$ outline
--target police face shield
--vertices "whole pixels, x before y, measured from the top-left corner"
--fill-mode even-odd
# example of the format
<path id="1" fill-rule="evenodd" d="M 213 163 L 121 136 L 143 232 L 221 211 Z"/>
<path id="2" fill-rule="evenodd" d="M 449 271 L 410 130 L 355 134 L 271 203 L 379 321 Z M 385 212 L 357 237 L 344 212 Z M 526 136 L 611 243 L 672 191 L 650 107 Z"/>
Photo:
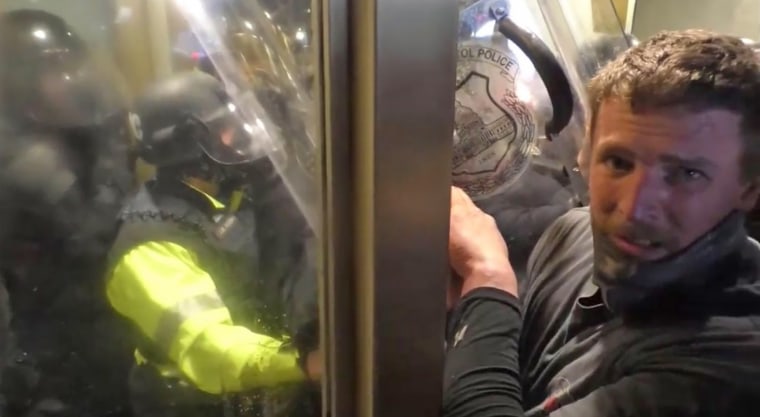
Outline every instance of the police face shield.
<path id="1" fill-rule="evenodd" d="M 239 165 L 255 161 L 261 158 L 265 151 L 261 147 L 261 142 L 257 140 L 263 133 L 261 127 L 248 124 L 238 112 L 237 106 L 230 100 L 223 91 L 218 91 L 214 100 L 217 105 L 211 108 L 207 112 L 193 116 L 196 122 L 205 127 L 207 134 L 199 135 L 199 143 L 206 155 L 216 162 L 222 165 Z"/>

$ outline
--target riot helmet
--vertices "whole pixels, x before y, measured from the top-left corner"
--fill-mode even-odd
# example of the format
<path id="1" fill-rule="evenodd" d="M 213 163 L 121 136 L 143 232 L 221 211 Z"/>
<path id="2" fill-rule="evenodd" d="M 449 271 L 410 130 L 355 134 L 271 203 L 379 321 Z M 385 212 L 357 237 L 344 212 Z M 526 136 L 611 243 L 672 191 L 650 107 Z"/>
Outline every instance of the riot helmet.
<path id="1" fill-rule="evenodd" d="M 118 95 L 112 88 L 103 88 L 110 83 L 105 80 L 102 72 L 92 58 L 86 44 L 62 18 L 41 10 L 22 9 L 10 11 L 0 15 L 0 53 L 6 60 L 0 68 L 0 90 L 4 115 L 19 124 L 57 128 L 67 128 L 97 125 L 113 114 L 115 108 L 122 108 Z"/>
<path id="2" fill-rule="evenodd" d="M 255 129 L 242 121 L 236 106 L 229 97 L 222 82 L 210 75 L 199 71 L 189 71 L 173 75 L 148 87 L 145 93 L 138 97 L 135 104 L 135 130 L 139 132 L 139 152 L 142 159 L 158 168 L 159 173 L 172 171 L 180 175 L 197 176 L 216 181 L 228 180 L 235 171 L 234 167 L 257 160 L 253 133 Z"/>

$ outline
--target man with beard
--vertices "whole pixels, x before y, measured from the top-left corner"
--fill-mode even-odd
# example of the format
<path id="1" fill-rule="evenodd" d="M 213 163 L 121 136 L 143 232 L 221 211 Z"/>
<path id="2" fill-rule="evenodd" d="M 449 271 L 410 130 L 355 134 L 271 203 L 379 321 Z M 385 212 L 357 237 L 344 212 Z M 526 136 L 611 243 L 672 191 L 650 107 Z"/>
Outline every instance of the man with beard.
<path id="1" fill-rule="evenodd" d="M 542 236 L 530 258 L 527 281 L 519 294 L 506 247 L 490 217 L 479 211 L 462 191 L 455 189 L 452 198 L 450 255 L 453 269 L 463 278 L 460 302 L 452 314 L 446 367 L 444 416 L 547 416 L 556 417 L 669 416 L 756 416 L 753 406 L 760 390 L 760 248 L 745 232 L 744 217 L 757 201 L 760 151 L 760 70 L 753 51 L 738 38 L 697 30 L 660 33 L 623 54 L 600 71 L 590 83 L 589 208 L 574 209 L 556 221 Z"/>

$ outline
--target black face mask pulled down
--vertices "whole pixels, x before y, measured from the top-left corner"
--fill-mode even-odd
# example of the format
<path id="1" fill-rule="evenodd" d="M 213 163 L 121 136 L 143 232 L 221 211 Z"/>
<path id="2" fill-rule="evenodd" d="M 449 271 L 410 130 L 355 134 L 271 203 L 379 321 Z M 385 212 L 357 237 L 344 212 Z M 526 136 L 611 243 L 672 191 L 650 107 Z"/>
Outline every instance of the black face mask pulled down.
<path id="1" fill-rule="evenodd" d="M 664 259 L 652 262 L 637 262 L 620 253 L 608 239 L 594 235 L 594 282 L 600 289 L 607 308 L 614 314 L 624 313 L 639 305 L 649 297 L 667 288 L 677 285 L 695 286 L 704 284 L 710 277 L 711 267 L 728 255 L 738 250 L 748 237 L 744 227 L 745 215 L 740 212 L 733 212 L 714 228 L 685 249 Z"/>

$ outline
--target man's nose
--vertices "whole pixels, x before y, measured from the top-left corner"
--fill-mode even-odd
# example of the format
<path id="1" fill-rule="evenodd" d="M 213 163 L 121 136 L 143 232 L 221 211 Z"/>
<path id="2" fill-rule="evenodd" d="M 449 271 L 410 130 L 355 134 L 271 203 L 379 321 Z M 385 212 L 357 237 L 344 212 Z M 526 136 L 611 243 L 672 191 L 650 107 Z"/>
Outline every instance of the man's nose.
<path id="1" fill-rule="evenodd" d="M 618 204 L 618 210 L 626 220 L 633 222 L 656 223 L 660 218 L 664 200 L 667 196 L 667 190 L 661 176 L 657 175 L 654 169 L 643 167 L 637 167 L 628 177 L 619 191 L 621 197 Z"/>

